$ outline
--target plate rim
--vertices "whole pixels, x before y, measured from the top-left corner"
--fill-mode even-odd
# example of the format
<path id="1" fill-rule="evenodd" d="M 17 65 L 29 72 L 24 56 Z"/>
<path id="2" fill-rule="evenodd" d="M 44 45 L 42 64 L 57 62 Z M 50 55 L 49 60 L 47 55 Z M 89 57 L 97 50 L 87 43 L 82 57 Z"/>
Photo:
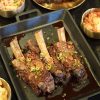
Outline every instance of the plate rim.
<path id="1" fill-rule="evenodd" d="M 74 6 L 70 8 L 68 8 L 66 7 L 65 9 L 69 10 L 74 9 L 78 7 L 83 4 L 86 0 L 80 0 L 81 2 Z M 41 4 L 36 2 L 36 0 L 31 0 L 41 7 L 46 9 L 49 10 L 60 10 L 58 9 L 56 9 L 48 8 Z M 65 8 L 60 8 L 60 9 L 64 9 Z"/>

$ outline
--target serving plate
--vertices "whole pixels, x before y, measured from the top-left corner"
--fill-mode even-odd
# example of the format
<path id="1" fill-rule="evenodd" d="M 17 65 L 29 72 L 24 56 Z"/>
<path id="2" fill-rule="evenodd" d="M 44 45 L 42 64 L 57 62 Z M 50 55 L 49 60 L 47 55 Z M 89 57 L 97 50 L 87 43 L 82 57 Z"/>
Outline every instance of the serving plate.
<path id="1" fill-rule="evenodd" d="M 39 2 L 43 0 L 34 0 L 33 0 L 36 4 L 44 8 L 51 10 L 55 10 L 67 8 L 68 10 L 73 9 L 79 6 L 85 2 L 85 0 L 71 0 L 67 1 L 67 0 L 63 2 L 57 3 L 52 3 L 48 0 L 44 0 L 45 2 Z M 46 2 L 46 1 L 47 1 L 48 2 Z"/>
<path id="2" fill-rule="evenodd" d="M 0 27 L 1 42 L 0 49 L 0 53 L 4 63 L 5 67 L 13 85 L 16 92 L 17 96 L 19 100 L 34 100 L 32 99 L 39 100 L 56 100 L 59 98 L 60 100 L 67 99 L 76 99 L 86 97 L 86 96 L 91 94 L 100 90 L 99 85 L 100 87 L 100 74 L 99 72 L 100 68 L 100 64 L 98 60 L 91 49 L 90 48 L 90 47 L 81 33 L 79 29 L 73 20 L 70 14 L 67 10 L 59 10 L 57 11 L 56 11 L 33 18 L 32 18 L 11 24 L 9 26 L 5 26 L 1 28 Z M 33 36 L 34 32 L 35 31 L 42 28 L 46 34 L 44 34 L 46 38 L 47 37 L 51 35 L 50 34 L 52 31 L 54 34 L 52 39 L 54 39 L 54 41 L 57 41 L 56 34 L 53 28 L 51 26 L 53 25 L 59 27 L 64 26 L 66 31 L 66 36 L 68 40 L 68 37 L 72 40 L 77 48 L 84 58 L 84 59 L 86 63 L 86 69 L 88 74 L 89 84 L 81 90 L 78 92 L 72 92 L 74 91 L 70 88 L 72 84 L 68 84 L 69 88 L 66 86 L 63 87 L 65 88 L 59 87 L 54 93 L 54 94 L 48 97 L 37 97 L 29 87 L 21 80 L 16 76 L 16 73 L 11 64 L 12 53 L 9 47 L 9 43 L 11 39 L 15 36 L 17 36 L 19 40 L 21 46 L 23 47 L 24 44 L 27 39 L 32 38 L 33 40 Z M 63 97 L 63 96 L 65 92 L 67 96 Z"/>

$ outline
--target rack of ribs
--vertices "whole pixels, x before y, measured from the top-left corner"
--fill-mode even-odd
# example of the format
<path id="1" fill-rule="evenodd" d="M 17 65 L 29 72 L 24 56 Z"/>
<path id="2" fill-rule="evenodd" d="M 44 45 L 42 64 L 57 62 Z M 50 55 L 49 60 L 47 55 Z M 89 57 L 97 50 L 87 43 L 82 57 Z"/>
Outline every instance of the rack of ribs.
<path id="1" fill-rule="evenodd" d="M 59 42 L 56 43 L 50 46 L 50 48 L 48 49 L 51 56 L 53 56 L 63 64 L 64 67 L 65 65 L 66 73 L 69 73 L 76 78 L 78 84 L 83 85 L 81 84 L 85 83 L 86 80 L 87 82 L 87 74 L 85 69 L 84 60 L 83 62 L 82 58 L 78 53 L 72 41 L 66 41 L 65 33 L 64 28 L 64 27 L 57 29 L 58 39 L 59 37 Z"/>
<path id="2" fill-rule="evenodd" d="M 55 88 L 54 80 L 50 72 L 48 72 L 45 68 L 45 66 L 39 58 L 34 50 L 32 52 L 30 49 L 26 52 L 23 54 L 17 40 L 17 37 L 16 37 L 10 42 L 10 46 L 15 58 L 16 59 L 12 60 L 12 63 L 14 68 L 17 72 L 19 76 L 23 80 L 30 86 L 36 95 L 44 94 L 48 93 L 52 93 L 52 92 Z"/>

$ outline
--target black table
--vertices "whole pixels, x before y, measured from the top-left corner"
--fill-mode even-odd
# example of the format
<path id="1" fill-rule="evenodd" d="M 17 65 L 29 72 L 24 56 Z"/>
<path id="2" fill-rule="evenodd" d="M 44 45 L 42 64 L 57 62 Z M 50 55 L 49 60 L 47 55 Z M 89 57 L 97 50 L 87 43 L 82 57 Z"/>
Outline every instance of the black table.
<path id="1" fill-rule="evenodd" d="M 88 9 L 89 8 L 96 7 L 100 7 L 100 0 L 93 0 L 95 1 L 91 0 L 86 0 L 86 2 L 79 7 L 75 9 L 71 10 L 70 11 L 70 12 L 73 17 L 73 18 L 76 22 L 80 29 L 81 29 L 80 27 L 80 23 L 81 17 L 84 11 Z M 0 76 L 5 79 L 7 80 L 10 85 L 12 89 L 12 100 L 17 100 L 17 97 L 11 82 L 10 81 L 9 77 L 4 67 L 4 65 L 0 56 Z M 95 40 L 91 39 L 84 35 L 86 39 L 90 45 L 93 50 L 95 54 L 99 60 L 100 62 L 100 40 Z M 47 10 L 43 8 L 42 8 L 34 3 L 34 2 L 27 0 L 26 3 L 26 7 L 24 11 L 24 12 L 28 10 L 32 9 L 36 8 L 34 9 L 38 9 L 42 12 L 41 13 L 45 14 L 43 13 L 52 12 L 48 10 Z M 4 25 L 8 25 L 12 23 L 16 22 L 16 18 L 15 17 L 8 19 L 6 19 L 2 17 L 0 17 L 0 26 L 2 27 Z M 100 96 L 99 92 L 92 95 L 96 95 L 94 96 L 89 98 L 89 100 L 100 100 Z"/>

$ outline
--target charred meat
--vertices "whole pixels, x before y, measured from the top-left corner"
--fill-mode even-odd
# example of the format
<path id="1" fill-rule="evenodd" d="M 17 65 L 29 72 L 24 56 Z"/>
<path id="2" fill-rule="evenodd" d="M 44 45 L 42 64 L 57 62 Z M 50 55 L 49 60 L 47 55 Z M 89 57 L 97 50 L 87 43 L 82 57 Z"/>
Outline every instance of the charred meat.
<path id="1" fill-rule="evenodd" d="M 72 74 L 76 76 L 78 79 L 79 80 L 83 80 L 81 79 L 87 78 L 87 76 L 83 63 L 82 58 L 79 56 L 77 51 L 76 51 L 74 46 L 72 42 L 70 41 L 66 42 L 59 42 L 54 45 L 57 52 L 56 55 L 58 60 L 61 61 L 61 62 L 66 68 L 67 73 L 68 71 L 72 72 Z"/>
<path id="2" fill-rule="evenodd" d="M 74 78 L 75 82 L 74 87 L 74 89 L 80 90 L 83 85 L 85 86 L 85 84 L 88 79 L 87 73 L 85 69 L 85 64 L 83 59 L 78 52 L 75 47 L 75 46 L 72 41 L 66 41 L 65 32 L 63 27 L 58 29 L 57 30 L 59 41 L 57 43 L 49 45 L 49 46 L 48 50 L 45 41 L 43 37 L 43 31 L 41 30 L 39 30 L 34 33 L 36 40 L 36 44 L 34 44 L 34 43 L 31 39 L 27 41 L 27 42 L 24 49 L 23 50 L 23 54 L 16 37 L 10 42 L 10 46 L 15 58 L 12 61 L 13 66 L 14 68 L 17 72 L 19 76 L 22 79 L 30 86 L 37 95 L 49 93 L 53 93 L 52 92 L 55 88 L 55 83 L 63 83 L 69 82 L 69 80 Z"/>
<path id="3" fill-rule="evenodd" d="M 47 70 L 49 70 L 52 74 L 58 81 L 56 82 L 64 82 L 64 80 L 68 81 L 70 77 L 70 74 L 66 75 L 65 70 L 62 64 L 61 63 L 60 64 L 58 60 L 50 56 L 45 43 L 43 36 L 42 30 L 40 30 L 36 32 L 35 35 L 38 45 L 41 51 L 40 55 L 44 62 L 46 66 Z"/>
<path id="4" fill-rule="evenodd" d="M 30 50 L 29 50 L 24 54 L 22 54 L 20 47 L 18 43 L 17 38 L 15 38 L 10 42 L 10 46 L 14 54 L 15 58 L 12 62 L 13 65 L 17 72 L 20 78 L 21 77 L 30 87 L 31 85 L 31 87 L 36 94 L 39 95 L 42 93 L 51 93 L 55 88 L 54 80 L 50 72 L 49 72 L 45 69 L 45 65 L 42 62 L 38 57 L 34 51 L 33 52 Z"/>
<path id="5" fill-rule="evenodd" d="M 87 80 L 87 74 L 85 69 L 84 62 L 82 59 L 82 58 L 78 53 L 72 41 L 66 41 L 65 35 L 64 28 L 61 28 L 57 30 L 58 32 L 59 42 L 58 42 L 50 47 L 49 49 L 50 55 L 56 57 L 56 59 L 60 61 L 65 67 L 67 73 L 71 73 L 72 76 L 76 77 L 78 83 L 82 82 L 86 80 Z"/>

